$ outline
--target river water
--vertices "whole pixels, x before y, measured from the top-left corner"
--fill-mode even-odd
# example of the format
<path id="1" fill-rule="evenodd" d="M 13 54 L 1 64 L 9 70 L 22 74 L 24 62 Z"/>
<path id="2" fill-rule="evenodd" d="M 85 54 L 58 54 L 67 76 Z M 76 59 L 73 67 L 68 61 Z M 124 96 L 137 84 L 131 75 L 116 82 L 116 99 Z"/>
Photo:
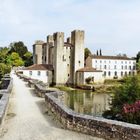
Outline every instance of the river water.
<path id="1" fill-rule="evenodd" d="M 109 104 L 110 100 L 111 102 L 111 96 L 108 94 L 95 93 L 90 91 L 80 90 L 72 90 L 65 92 L 60 96 L 57 97 L 67 106 L 76 112 L 79 113 L 95 116 L 102 116 L 102 113 L 106 110 L 108 110 L 110 105 Z"/>

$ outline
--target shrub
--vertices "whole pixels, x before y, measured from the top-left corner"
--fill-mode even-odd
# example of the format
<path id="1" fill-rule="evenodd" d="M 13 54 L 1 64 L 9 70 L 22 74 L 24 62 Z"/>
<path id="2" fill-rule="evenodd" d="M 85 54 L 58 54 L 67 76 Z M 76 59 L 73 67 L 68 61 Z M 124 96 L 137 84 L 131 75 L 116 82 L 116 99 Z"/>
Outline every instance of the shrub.
<path id="1" fill-rule="evenodd" d="M 140 122 L 138 118 L 140 118 L 140 109 L 138 109 L 139 107 L 140 101 L 140 76 L 136 75 L 138 76 L 126 77 L 125 76 L 124 81 L 121 85 L 121 86 L 115 88 L 114 93 L 115 94 L 111 104 L 111 110 L 106 112 L 102 115 L 106 117 L 111 116 L 112 119 L 115 119 L 132 123 L 140 124 Z"/>

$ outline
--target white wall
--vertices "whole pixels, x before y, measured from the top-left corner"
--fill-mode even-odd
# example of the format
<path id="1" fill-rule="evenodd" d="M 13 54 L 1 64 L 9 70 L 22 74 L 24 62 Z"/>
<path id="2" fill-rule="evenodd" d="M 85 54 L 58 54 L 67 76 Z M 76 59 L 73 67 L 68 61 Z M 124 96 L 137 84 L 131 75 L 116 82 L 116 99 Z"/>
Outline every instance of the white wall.
<path id="1" fill-rule="evenodd" d="M 107 79 L 113 79 L 115 75 L 115 72 L 117 72 L 118 79 L 119 78 L 120 78 L 124 76 L 126 72 L 128 76 L 130 72 L 132 76 L 133 73 L 137 74 L 136 73 L 136 61 L 134 60 L 123 60 L 107 59 L 97 59 L 93 58 L 92 61 L 92 67 L 96 68 L 98 70 L 102 70 L 103 72 L 104 78 Z M 104 74 L 106 71 L 106 77 Z M 123 76 L 120 74 L 123 73 Z M 110 71 L 110 75 L 109 77 L 109 73 Z M 105 67 L 106 64 L 106 69 Z"/>
<path id="2" fill-rule="evenodd" d="M 103 75 L 103 72 L 84 72 L 84 85 L 86 83 L 85 80 L 86 78 L 90 77 L 94 77 L 94 83 L 103 83 L 104 81 L 104 79 L 102 75 Z"/>
<path id="3" fill-rule="evenodd" d="M 77 72 L 77 84 L 80 85 L 86 84 L 86 78 L 90 77 L 94 77 L 94 83 L 103 83 L 104 81 L 104 79 L 102 75 L 103 75 L 103 72 Z"/>
<path id="4" fill-rule="evenodd" d="M 50 71 L 44 70 L 40 70 L 40 75 L 38 75 L 38 70 L 23 70 L 23 75 L 24 75 L 33 79 L 37 79 L 44 82 L 45 83 L 52 83 L 52 72 Z M 32 71 L 32 75 L 31 76 L 30 71 Z"/>

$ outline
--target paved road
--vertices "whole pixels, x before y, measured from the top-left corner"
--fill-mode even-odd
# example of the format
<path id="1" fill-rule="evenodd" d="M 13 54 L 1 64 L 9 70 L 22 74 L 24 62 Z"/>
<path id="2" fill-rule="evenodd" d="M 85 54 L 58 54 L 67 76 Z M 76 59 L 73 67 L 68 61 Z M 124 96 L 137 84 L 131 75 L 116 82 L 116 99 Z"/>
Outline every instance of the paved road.
<path id="1" fill-rule="evenodd" d="M 19 79 L 17 76 L 13 75 L 14 81 L 14 85 L 12 95 L 11 95 L 9 107 L 7 115 L 5 122 L 4 128 L 1 132 L 0 137 L 1 140 L 100 140 L 102 139 L 92 137 L 90 136 L 71 131 L 62 129 L 59 124 L 55 121 L 54 121 L 52 116 L 45 111 L 45 104 L 44 99 L 37 97 L 34 93 L 33 89 L 29 88 L 26 84 L 26 83 Z"/>

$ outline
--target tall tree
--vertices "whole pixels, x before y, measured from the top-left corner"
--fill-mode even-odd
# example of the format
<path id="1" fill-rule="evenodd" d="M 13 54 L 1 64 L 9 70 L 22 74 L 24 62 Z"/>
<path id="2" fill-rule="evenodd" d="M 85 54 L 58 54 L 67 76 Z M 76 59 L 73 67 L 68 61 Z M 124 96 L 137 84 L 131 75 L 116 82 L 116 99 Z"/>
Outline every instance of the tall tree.
<path id="1" fill-rule="evenodd" d="M 12 66 L 23 66 L 24 65 L 24 61 L 22 59 L 19 55 L 18 53 L 14 52 L 12 54 L 7 57 L 7 64 L 11 65 Z"/>
<path id="2" fill-rule="evenodd" d="M 140 60 L 140 51 L 139 51 L 136 57 L 136 61 L 139 62 Z"/>
<path id="3" fill-rule="evenodd" d="M 23 59 L 25 63 L 25 65 L 26 67 L 32 65 L 33 63 L 33 56 L 31 52 L 26 52 L 23 57 Z"/>
<path id="4" fill-rule="evenodd" d="M 86 59 L 90 54 L 91 56 L 91 51 L 87 48 L 86 47 L 84 51 L 85 53 L 85 61 Z"/>
<path id="5" fill-rule="evenodd" d="M 22 41 L 18 41 L 20 42 L 15 42 L 10 44 L 10 49 L 9 53 L 12 54 L 10 53 L 14 52 L 18 53 L 21 58 L 23 58 L 24 54 L 28 52 L 28 49 L 27 48 Z"/>

